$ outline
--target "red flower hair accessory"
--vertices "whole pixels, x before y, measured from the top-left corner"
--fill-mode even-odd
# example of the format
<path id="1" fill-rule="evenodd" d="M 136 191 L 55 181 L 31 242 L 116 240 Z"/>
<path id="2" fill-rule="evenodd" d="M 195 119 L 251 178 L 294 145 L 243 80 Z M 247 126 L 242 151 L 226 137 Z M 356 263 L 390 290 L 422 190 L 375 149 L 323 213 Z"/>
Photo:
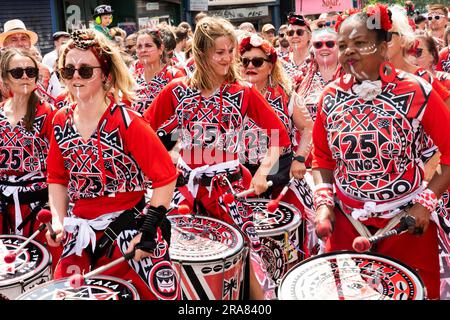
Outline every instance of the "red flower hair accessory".
<path id="1" fill-rule="evenodd" d="M 343 21 L 345 21 L 348 17 L 357 13 L 361 12 L 361 10 L 360 9 L 352 8 L 350 9 L 348 9 L 342 12 L 337 18 L 335 26 L 335 31 L 338 32 L 339 28 Z"/>
<path id="2" fill-rule="evenodd" d="M 263 39 L 259 36 L 255 34 L 253 35 L 245 38 L 241 40 L 239 48 L 240 55 L 242 55 L 246 52 L 251 50 L 253 48 L 258 48 L 262 50 L 266 55 L 272 64 L 274 64 L 277 60 L 277 55 L 275 50 L 273 46 L 268 42 Z"/>
<path id="3" fill-rule="evenodd" d="M 382 4 L 378 3 L 376 4 L 367 6 L 364 11 L 368 17 L 379 15 L 381 24 L 381 28 L 387 32 L 392 28 L 392 22 L 391 15 L 392 15 L 387 6 L 387 5 Z"/>

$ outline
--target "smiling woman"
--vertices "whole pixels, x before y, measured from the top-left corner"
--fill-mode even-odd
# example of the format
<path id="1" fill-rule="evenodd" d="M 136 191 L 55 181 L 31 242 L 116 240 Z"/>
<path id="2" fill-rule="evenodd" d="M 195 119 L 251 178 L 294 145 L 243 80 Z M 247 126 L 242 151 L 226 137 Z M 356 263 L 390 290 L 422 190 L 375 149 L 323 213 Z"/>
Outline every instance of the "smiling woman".
<path id="1" fill-rule="evenodd" d="M 327 240 L 325 252 L 352 249 L 352 240 L 359 235 L 369 236 L 376 230 L 385 231 L 397 225 L 404 210 L 415 219 L 415 225 L 410 227 L 409 232 L 380 241 L 374 250 L 378 252 L 397 259 L 418 271 L 427 288 L 428 298 L 439 299 L 439 265 L 435 211 L 440 197 L 450 184 L 450 142 L 444 133 L 450 124 L 450 115 L 444 102 L 428 83 L 419 78 L 396 69 L 387 63 L 388 33 L 392 26 L 391 14 L 385 5 L 379 5 L 366 7 L 362 12 L 352 14 L 345 19 L 340 18 L 337 27 L 338 32 L 339 60 L 347 74 L 326 87 L 319 102 L 317 118 L 313 132 L 313 171 L 315 183 L 322 186 L 315 191 L 316 219 L 316 229 L 319 236 Z M 441 162 L 442 174 L 433 176 L 426 189 L 422 184 L 423 169 L 421 140 L 425 134 L 430 135 L 442 153 Z M 373 15 L 381 19 L 378 30 L 371 23 Z M 408 96 L 400 107 L 398 100 Z M 411 233 L 422 235 L 417 237 Z"/>
<path id="2" fill-rule="evenodd" d="M 71 34 L 71 38 L 65 47 L 59 61 L 60 72 L 69 90 L 71 101 L 56 113 L 53 124 L 48 163 L 49 200 L 53 218 L 54 229 L 58 236 L 54 240 L 47 235 L 50 246 L 59 246 L 65 237 L 64 250 L 54 274 L 55 279 L 67 277 L 73 273 L 86 273 L 89 269 L 105 265 L 127 253 L 133 252 L 135 262 L 130 265 L 126 261 L 103 273 L 132 280 L 142 299 L 174 300 L 180 297 L 177 276 L 172 267 L 168 249 L 170 226 L 165 217 L 172 196 L 177 174 L 168 154 L 154 132 L 139 114 L 127 108 L 120 99 L 132 100 L 134 82 L 118 52 L 103 35 L 92 30 L 77 30 Z M 158 272 L 162 272 L 173 286 L 164 287 L 155 279 Z M 144 195 L 150 179 L 154 185 L 152 199 L 146 203 Z M 106 228 L 116 236 L 112 238 L 104 234 Z M 156 247 L 161 250 L 162 254 L 152 253 Z M 138 224 L 136 216 L 137 211 L 141 217 Z M 138 272 L 145 267 L 148 273 Z"/>

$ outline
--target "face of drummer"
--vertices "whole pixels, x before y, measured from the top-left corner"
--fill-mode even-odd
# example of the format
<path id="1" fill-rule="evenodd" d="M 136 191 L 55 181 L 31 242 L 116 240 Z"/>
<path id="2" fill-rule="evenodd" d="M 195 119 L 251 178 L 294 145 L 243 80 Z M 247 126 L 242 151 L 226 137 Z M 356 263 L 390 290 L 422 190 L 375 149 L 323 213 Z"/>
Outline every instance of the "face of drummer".
<path id="1" fill-rule="evenodd" d="M 230 37 L 226 36 L 222 36 L 215 39 L 214 47 L 210 49 L 207 55 L 208 60 L 211 67 L 216 77 L 221 78 L 225 77 L 228 73 L 233 62 L 235 58 L 235 43 Z"/>
<path id="2" fill-rule="evenodd" d="M 104 92 L 103 83 L 106 79 L 102 72 L 101 68 L 96 68 L 100 66 L 99 62 L 91 50 L 82 50 L 74 48 L 67 53 L 64 67 L 73 67 L 77 69 L 81 67 L 81 66 L 94 67 L 92 75 L 89 79 L 82 78 L 77 70 L 74 74 L 72 79 L 65 79 L 66 86 L 71 94 L 78 100 L 87 101 L 100 92 Z"/>
<path id="3" fill-rule="evenodd" d="M 242 60 L 248 59 L 249 61 L 253 61 L 253 59 L 263 61 L 262 65 L 258 67 L 253 64 L 253 62 L 249 62 L 248 66 L 243 66 L 243 77 L 249 82 L 253 84 L 257 84 L 266 83 L 270 74 L 271 74 L 273 68 L 273 64 L 264 60 L 268 58 L 261 49 L 257 48 L 253 48 L 250 50 L 245 52 L 242 56 Z"/>
<path id="4" fill-rule="evenodd" d="M 137 36 L 136 45 L 136 54 L 139 60 L 144 66 L 149 65 L 158 65 L 160 62 L 161 56 L 163 52 L 163 48 L 158 48 L 152 37 L 147 34 Z"/>
<path id="5" fill-rule="evenodd" d="M 319 32 L 313 35 L 311 40 L 312 44 L 312 48 L 314 55 L 314 57 L 318 64 L 322 66 L 336 66 L 338 58 L 337 36 L 335 33 L 331 33 L 326 31 L 323 32 Z"/>
<path id="6" fill-rule="evenodd" d="M 20 79 L 15 79 L 9 72 L 6 79 L 3 79 L 4 84 L 8 86 L 12 93 L 17 95 L 21 94 L 26 95 L 31 93 L 36 87 L 36 77 L 29 77 L 25 71 Z M 9 63 L 8 70 L 19 68 L 25 69 L 28 68 L 36 68 L 36 64 L 28 57 L 23 56 L 19 55 L 14 55 L 11 59 Z"/>
<path id="7" fill-rule="evenodd" d="M 365 22 L 361 20 L 350 17 L 344 21 L 340 27 L 338 36 L 339 62 L 343 67 L 346 73 L 352 74 L 356 79 L 361 81 L 366 80 L 376 81 L 379 77 L 379 68 L 381 64 L 385 60 L 387 53 L 387 44 L 385 40 L 378 43 L 376 37 L 377 33 L 373 30 L 368 29 Z"/>

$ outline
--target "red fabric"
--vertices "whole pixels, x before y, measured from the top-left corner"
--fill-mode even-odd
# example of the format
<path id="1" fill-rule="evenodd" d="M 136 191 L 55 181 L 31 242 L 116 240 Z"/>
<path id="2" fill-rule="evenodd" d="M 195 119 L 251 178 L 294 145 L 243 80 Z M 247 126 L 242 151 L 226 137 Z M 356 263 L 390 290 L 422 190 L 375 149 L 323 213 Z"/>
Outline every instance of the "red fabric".
<path id="1" fill-rule="evenodd" d="M 449 47 L 446 47 L 442 49 L 439 54 L 439 60 L 437 65 L 436 68 L 437 71 L 441 71 L 450 72 L 450 60 Z"/>
<path id="2" fill-rule="evenodd" d="M 125 209 L 132 207 L 142 195 L 147 178 L 151 180 L 154 188 L 166 185 L 176 179 L 177 173 L 169 155 L 156 135 L 144 120 L 136 113 L 122 106 L 111 104 L 98 123 L 106 123 L 102 128 L 101 152 L 102 156 L 99 155 L 99 144 L 98 139 L 92 138 L 85 142 L 75 129 L 71 121 L 71 109 L 65 108 L 57 113 L 54 120 L 54 133 L 52 137 L 48 161 L 48 182 L 68 186 L 70 199 L 75 202 L 83 198 L 79 205 L 88 208 L 87 203 L 91 203 L 96 216 L 112 207 L 116 211 L 119 207 Z M 103 197 L 105 205 L 99 205 L 100 200 L 91 198 Z M 131 195 L 119 195 L 130 191 Z M 87 159 L 82 163 L 80 159 Z M 67 131 L 70 135 L 64 135 Z"/>
<path id="3" fill-rule="evenodd" d="M 437 231 L 436 225 L 431 221 L 429 227 L 425 233 L 421 236 L 412 235 L 407 232 L 400 235 L 390 237 L 377 243 L 375 252 L 397 259 L 418 272 L 427 290 L 427 295 L 428 299 L 440 299 L 440 273 Z M 355 238 L 360 236 L 353 226 L 340 210 L 335 208 L 335 219 L 334 231 L 326 244 L 325 252 L 330 252 L 342 250 L 353 250 L 352 245 Z"/>

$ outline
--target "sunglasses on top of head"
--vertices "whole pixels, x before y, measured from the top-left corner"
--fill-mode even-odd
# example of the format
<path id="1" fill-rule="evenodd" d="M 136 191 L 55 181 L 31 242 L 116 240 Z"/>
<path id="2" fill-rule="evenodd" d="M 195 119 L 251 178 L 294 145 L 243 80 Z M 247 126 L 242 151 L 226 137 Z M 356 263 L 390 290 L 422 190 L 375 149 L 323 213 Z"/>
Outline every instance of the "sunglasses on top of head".
<path id="1" fill-rule="evenodd" d="M 324 23 L 320 23 L 316 26 L 318 26 L 318 28 L 330 27 L 335 25 L 336 23 L 336 21 L 332 20 L 334 21 L 328 21 Z"/>
<path id="2" fill-rule="evenodd" d="M 73 66 L 68 66 L 60 69 L 60 73 L 61 77 L 67 80 L 68 80 L 72 79 L 75 73 L 75 71 L 78 71 L 79 76 L 83 79 L 88 79 L 92 78 L 93 74 L 93 69 L 98 68 L 102 68 L 99 66 L 81 66 L 77 69 Z"/>
<path id="3" fill-rule="evenodd" d="M 335 47 L 336 43 L 337 42 L 333 41 L 329 40 L 331 41 L 321 41 L 313 42 L 313 44 L 314 48 L 319 49 L 321 49 L 324 45 L 328 48 L 331 49 Z"/>
<path id="4" fill-rule="evenodd" d="M 244 67 L 247 68 L 251 62 L 254 67 L 257 68 L 261 67 L 265 61 L 267 62 L 271 61 L 270 60 L 260 57 L 256 57 L 251 59 L 247 58 L 242 58 L 241 61 Z"/>
<path id="5" fill-rule="evenodd" d="M 306 31 L 302 29 L 298 29 L 296 30 L 288 30 L 286 33 L 287 35 L 291 37 L 295 35 L 293 34 L 297 34 L 297 36 L 302 36 L 304 35 Z"/>
<path id="6" fill-rule="evenodd" d="M 26 74 L 28 78 L 36 78 L 38 74 L 39 69 L 35 67 L 31 67 L 23 68 L 18 67 L 8 70 L 7 70 L 11 75 L 14 79 L 20 79 L 23 77 L 24 73 Z"/>

